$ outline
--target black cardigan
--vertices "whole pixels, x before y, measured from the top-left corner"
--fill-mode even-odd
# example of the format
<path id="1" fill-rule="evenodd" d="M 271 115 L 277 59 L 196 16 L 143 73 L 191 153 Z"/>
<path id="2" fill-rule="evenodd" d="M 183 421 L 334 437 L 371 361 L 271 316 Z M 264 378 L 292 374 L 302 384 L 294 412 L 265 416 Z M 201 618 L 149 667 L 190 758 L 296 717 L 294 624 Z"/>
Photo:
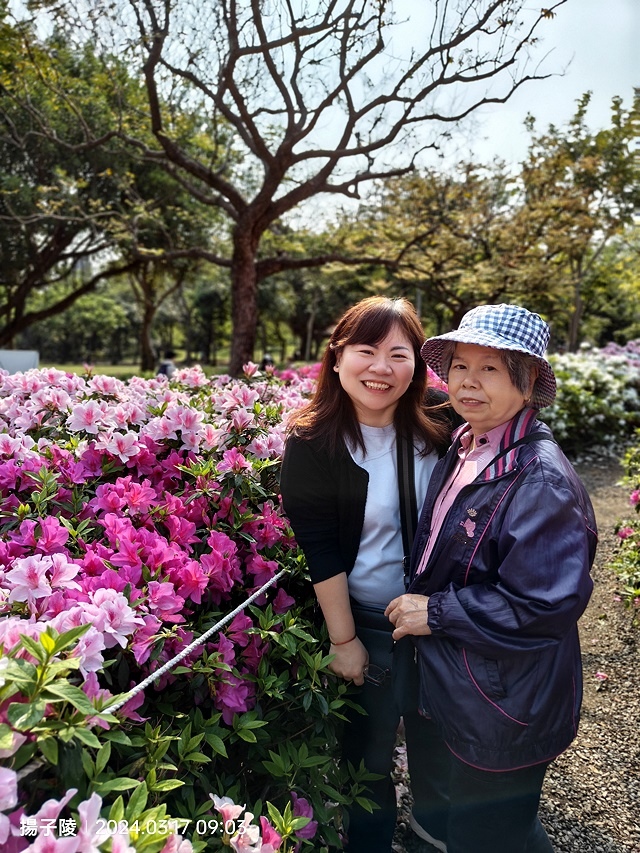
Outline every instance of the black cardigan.
<path id="1" fill-rule="evenodd" d="M 297 541 L 305 554 L 312 582 L 317 583 L 344 572 L 348 575 L 354 566 L 358 553 L 364 518 L 369 474 L 355 463 L 343 442 L 333 458 L 328 452 L 322 439 L 301 439 L 291 434 L 286 443 L 280 477 L 280 486 L 284 510 L 289 519 Z M 443 420 L 453 431 L 462 421 L 452 408 L 446 408 L 433 412 L 431 416 Z M 424 402 L 430 407 L 448 401 L 446 393 L 429 388 Z M 440 456 L 445 454 L 449 442 L 437 449 Z"/>
<path id="2" fill-rule="evenodd" d="M 312 582 L 317 583 L 344 572 L 348 575 L 356 562 L 363 524 L 369 475 L 355 463 L 343 443 L 334 457 L 330 456 L 320 439 L 303 440 L 292 435 L 287 440 L 281 469 L 280 484 L 283 506 L 298 542 L 305 554 Z"/>

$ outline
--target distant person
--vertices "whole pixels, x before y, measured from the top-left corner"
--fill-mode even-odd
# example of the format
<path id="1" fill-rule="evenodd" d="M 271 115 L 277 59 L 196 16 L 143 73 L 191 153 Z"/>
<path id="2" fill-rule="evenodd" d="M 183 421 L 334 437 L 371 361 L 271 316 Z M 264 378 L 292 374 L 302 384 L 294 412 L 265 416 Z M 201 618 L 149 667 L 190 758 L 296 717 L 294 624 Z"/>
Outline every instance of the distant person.
<path id="1" fill-rule="evenodd" d="M 165 375 L 169 379 L 171 379 L 177 369 L 173 360 L 177 354 L 172 350 L 166 350 L 158 368 L 158 375 Z"/>
<path id="2" fill-rule="evenodd" d="M 265 353 L 260 363 L 260 370 L 263 371 L 267 370 L 272 371 L 275 365 L 274 359 L 272 357 L 269 353 Z"/>

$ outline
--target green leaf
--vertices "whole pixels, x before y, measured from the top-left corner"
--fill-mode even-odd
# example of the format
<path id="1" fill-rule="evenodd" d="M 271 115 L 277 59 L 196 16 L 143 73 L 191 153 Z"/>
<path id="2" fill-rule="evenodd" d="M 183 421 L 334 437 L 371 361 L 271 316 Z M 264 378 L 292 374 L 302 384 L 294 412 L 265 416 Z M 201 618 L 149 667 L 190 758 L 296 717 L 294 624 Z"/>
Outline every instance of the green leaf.
<path id="1" fill-rule="evenodd" d="M 143 812 L 146 806 L 148 798 L 148 790 L 146 782 L 142 781 L 132 794 L 129 800 L 125 813 L 125 817 L 130 824 Z"/>
<path id="2" fill-rule="evenodd" d="M 45 711 L 46 703 L 40 699 L 35 702 L 25 703 L 11 703 L 8 708 L 7 713 L 8 722 L 16 729 L 20 731 L 27 730 L 37 725 L 43 719 Z"/>
<path id="3" fill-rule="evenodd" d="M 67 701 L 83 714 L 89 716 L 95 715 L 96 709 L 87 696 L 81 689 L 65 681 L 60 681 L 47 685 L 41 696 L 49 702 Z"/>
<path id="4" fill-rule="evenodd" d="M 164 792 L 173 790 L 178 788 L 184 786 L 184 781 L 175 779 L 171 780 L 164 780 L 159 782 L 152 786 L 153 792 Z"/>
<path id="5" fill-rule="evenodd" d="M 102 745 L 95 759 L 96 775 L 99 775 L 105 768 L 111 755 L 111 743 L 108 741 Z"/>
<path id="6" fill-rule="evenodd" d="M 210 758 L 201 752 L 196 751 L 190 753 L 184 757 L 183 761 L 189 761 L 201 763 L 208 763 L 212 760 Z"/>
<path id="7" fill-rule="evenodd" d="M 82 766 L 86 776 L 89 780 L 93 780 L 96 775 L 95 768 L 95 764 L 87 751 L 83 749 L 81 753 L 81 758 Z"/>
<path id="8" fill-rule="evenodd" d="M 120 729 L 112 729 L 103 733 L 103 738 L 112 742 L 127 746 L 131 746 L 131 738 Z"/>
<path id="9" fill-rule="evenodd" d="M 58 653 L 74 644 L 82 635 L 86 633 L 90 626 L 90 623 L 86 623 L 72 628 L 59 635 L 55 640 L 55 653 Z"/>
<path id="10" fill-rule="evenodd" d="M 37 669 L 35 665 L 23 659 L 9 659 L 3 673 L 4 680 L 8 682 L 13 682 L 19 686 L 35 688 L 37 680 Z"/>
<path id="11" fill-rule="evenodd" d="M 41 663 L 44 663 L 46 659 L 46 654 L 44 649 L 41 644 L 26 635 L 20 635 L 20 644 Z"/>
<path id="12" fill-rule="evenodd" d="M 102 796 L 113 791 L 124 791 L 138 786 L 139 782 L 138 780 L 126 777 L 110 779 L 108 780 L 94 785 L 93 788 L 95 792 Z"/>
<path id="13" fill-rule="evenodd" d="M 40 636 L 40 643 L 49 657 L 55 652 L 55 640 L 48 631 L 44 631 Z"/>
<path id="14" fill-rule="evenodd" d="M 43 737 L 38 740 L 38 745 L 42 753 L 49 763 L 55 766 L 58 764 L 58 745 L 57 740 L 53 737 Z"/>
<path id="15" fill-rule="evenodd" d="M 0 726 L 0 750 L 10 750 L 13 746 L 13 731 L 7 724 L 3 723 Z"/>
<path id="16" fill-rule="evenodd" d="M 116 824 L 124 819 L 125 815 L 124 803 L 122 796 L 119 796 L 114 802 L 110 810 L 109 815 L 109 820 L 112 820 L 116 822 Z"/>
<path id="17" fill-rule="evenodd" d="M 219 736 L 212 734 L 205 734 L 205 740 L 215 753 L 221 755 L 226 758 L 228 757 L 227 751 L 225 745 L 223 741 Z"/>
<path id="18" fill-rule="evenodd" d="M 95 734 L 88 729 L 77 726 L 73 732 L 73 737 L 80 741 L 88 746 L 98 749 L 101 747 L 101 742 Z"/>

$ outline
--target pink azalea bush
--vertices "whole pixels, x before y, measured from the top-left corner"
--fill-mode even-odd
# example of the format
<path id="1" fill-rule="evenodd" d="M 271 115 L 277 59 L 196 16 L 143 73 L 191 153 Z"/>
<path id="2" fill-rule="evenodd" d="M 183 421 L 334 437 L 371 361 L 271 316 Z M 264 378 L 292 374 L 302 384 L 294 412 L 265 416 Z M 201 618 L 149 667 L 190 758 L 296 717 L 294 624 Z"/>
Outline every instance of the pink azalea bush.
<path id="1" fill-rule="evenodd" d="M 623 459 L 625 474 L 621 482 L 630 489 L 629 500 L 629 508 L 634 514 L 618 523 L 616 530 L 619 540 L 617 550 L 613 560 L 613 567 L 621 578 L 623 600 L 629 605 L 637 606 L 640 596 L 640 430 L 637 430 L 635 443 L 627 449 Z"/>
<path id="2" fill-rule="evenodd" d="M 151 853 L 228 848 L 265 851 L 340 846 L 342 807 L 365 790 L 360 777 L 337 767 L 333 748 L 346 688 L 328 677 L 303 559 L 279 503 L 277 475 L 288 413 L 302 404 L 314 386 L 313 371 L 263 374 L 250 364 L 241 382 L 222 375 L 210 381 L 198 367 L 179 371 L 171 380 L 71 375 L 51 368 L 0 377 L 0 844 L 70 853 L 99 850 L 126 853 L 140 845 Z M 144 691 L 128 697 L 130 690 L 157 670 L 284 568 L 286 575 Z M 213 796 L 251 804 L 252 822 L 238 838 L 213 831 Z M 54 818 L 55 830 L 42 832 L 43 808 Z M 120 695 L 128 699 L 111 715 L 109 705 Z M 105 829 L 104 837 L 95 834 L 93 824 Z M 78 832 L 64 834 L 72 821 Z"/>

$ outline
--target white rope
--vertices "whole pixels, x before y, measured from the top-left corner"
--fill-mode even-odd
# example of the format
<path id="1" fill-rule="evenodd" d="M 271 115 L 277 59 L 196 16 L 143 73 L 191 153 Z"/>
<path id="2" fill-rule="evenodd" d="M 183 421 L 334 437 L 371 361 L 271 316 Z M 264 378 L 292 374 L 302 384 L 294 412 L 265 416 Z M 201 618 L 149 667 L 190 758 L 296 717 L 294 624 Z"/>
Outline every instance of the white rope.
<path id="1" fill-rule="evenodd" d="M 112 714 L 148 686 L 157 680 L 166 672 L 183 659 L 195 648 L 204 643 L 212 634 L 216 633 L 264 592 L 285 574 L 286 570 L 282 569 L 244 602 L 224 617 L 197 639 L 193 641 L 173 658 L 151 674 L 125 694 L 121 695 L 114 703 L 104 708 L 103 712 Z"/>

